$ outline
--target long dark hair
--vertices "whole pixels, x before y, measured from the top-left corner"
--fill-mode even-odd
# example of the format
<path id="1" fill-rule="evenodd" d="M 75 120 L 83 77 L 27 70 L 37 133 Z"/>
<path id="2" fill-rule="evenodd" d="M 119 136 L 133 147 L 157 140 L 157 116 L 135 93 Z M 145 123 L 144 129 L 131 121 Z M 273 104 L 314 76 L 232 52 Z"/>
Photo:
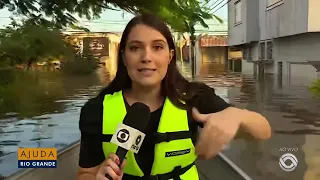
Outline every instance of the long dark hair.
<path id="1" fill-rule="evenodd" d="M 164 21 L 158 17 L 152 14 L 144 13 L 133 18 L 127 25 L 122 35 L 120 46 L 118 51 L 118 55 L 117 72 L 115 77 L 108 86 L 103 89 L 100 93 L 100 95 L 111 94 L 118 91 L 126 89 L 131 88 L 131 80 L 129 76 L 126 68 L 123 61 L 122 57 L 122 53 L 125 49 L 126 44 L 127 42 L 128 36 L 131 31 L 136 25 L 141 24 L 148 26 L 155 29 L 161 33 L 166 39 L 169 46 L 169 49 L 174 51 L 172 59 L 168 67 L 167 73 L 165 77 L 162 82 L 162 86 L 161 91 L 162 95 L 169 98 L 173 104 L 180 108 L 185 109 L 187 106 L 183 103 L 181 101 L 187 102 L 189 100 L 194 96 L 199 89 L 201 83 L 191 83 L 181 75 L 177 67 L 176 62 L 176 51 L 174 42 L 170 31 L 168 27 Z"/>

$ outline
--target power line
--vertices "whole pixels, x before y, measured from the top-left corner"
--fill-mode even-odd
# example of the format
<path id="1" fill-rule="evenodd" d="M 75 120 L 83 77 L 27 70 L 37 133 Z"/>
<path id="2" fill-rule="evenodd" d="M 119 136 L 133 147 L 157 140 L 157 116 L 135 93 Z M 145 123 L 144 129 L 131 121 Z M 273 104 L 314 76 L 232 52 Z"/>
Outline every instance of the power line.
<path id="1" fill-rule="evenodd" d="M 204 6 L 208 6 L 207 5 L 210 1 L 207 2 L 201 5 L 201 8 L 206 7 Z"/>
<path id="2" fill-rule="evenodd" d="M 228 1 L 216 10 L 212 13 L 215 13 L 229 3 L 231 0 L 228 0 Z"/>
<path id="3" fill-rule="evenodd" d="M 113 22 L 111 21 L 83 21 L 78 24 L 96 24 L 111 25 L 125 25 L 129 22 L 114 21 Z M 221 25 L 218 23 L 205 23 L 208 25 Z"/>
<path id="4" fill-rule="evenodd" d="M 129 22 L 130 20 L 131 19 L 127 20 L 114 20 L 100 19 L 92 20 L 84 19 L 80 19 L 77 21 L 89 21 L 89 22 L 93 21 L 98 22 L 96 21 L 110 22 Z"/>
<path id="5" fill-rule="evenodd" d="M 126 23 L 131 20 L 105 20 L 101 19 L 99 20 L 98 21 L 100 21 L 107 22 L 105 21 L 110 22 L 126 22 Z M 77 20 L 80 22 L 85 21 L 89 22 L 96 21 L 97 21 L 98 20 L 92 20 L 82 19 Z M 0 19 L 10 19 L 10 17 L 0 17 Z"/>
<path id="6" fill-rule="evenodd" d="M 221 4 L 222 2 L 223 4 L 224 0 L 222 0 L 212 8 L 209 10 L 211 11 Z"/>
<path id="7" fill-rule="evenodd" d="M 128 21 L 96 21 L 98 20 L 93 21 L 83 20 L 84 21 L 79 21 L 79 23 L 83 23 L 81 22 L 88 23 L 128 23 Z"/>
<path id="8" fill-rule="evenodd" d="M 230 2 L 231 2 L 231 0 L 227 0 L 229 1 L 227 2 L 220 7 L 218 7 L 220 8 L 216 10 L 212 13 L 214 13 L 221 9 L 222 8 Z M 240 9 L 247 8 L 247 4 L 246 3 L 242 3 L 240 7 Z M 242 2 L 242 1 L 241 0 L 241 2 Z"/>
<path id="9" fill-rule="evenodd" d="M 218 0 L 215 1 L 208 7 L 211 8 L 218 2 L 220 1 Z"/>

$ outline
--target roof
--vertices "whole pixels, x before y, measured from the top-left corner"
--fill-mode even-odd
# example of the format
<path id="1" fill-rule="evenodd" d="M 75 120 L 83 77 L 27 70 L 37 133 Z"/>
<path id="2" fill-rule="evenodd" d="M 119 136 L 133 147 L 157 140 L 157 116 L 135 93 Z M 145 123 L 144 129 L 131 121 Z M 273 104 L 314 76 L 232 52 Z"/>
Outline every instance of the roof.
<path id="1" fill-rule="evenodd" d="M 227 42 L 228 40 L 227 41 L 227 36 L 218 36 L 209 35 L 205 36 L 202 36 L 200 39 L 200 46 L 203 47 L 214 47 L 218 46 L 223 47 L 228 46 Z"/>
<path id="2" fill-rule="evenodd" d="M 316 68 L 319 73 L 320 71 L 320 61 L 319 60 L 317 61 L 308 61 L 310 64 Z"/>
<path id="3" fill-rule="evenodd" d="M 78 31 L 66 31 L 64 32 L 63 33 L 63 34 L 70 35 L 100 35 L 104 34 L 104 35 L 108 34 L 112 34 L 120 36 L 123 34 L 120 32 L 86 32 L 80 31 L 82 32 Z"/>

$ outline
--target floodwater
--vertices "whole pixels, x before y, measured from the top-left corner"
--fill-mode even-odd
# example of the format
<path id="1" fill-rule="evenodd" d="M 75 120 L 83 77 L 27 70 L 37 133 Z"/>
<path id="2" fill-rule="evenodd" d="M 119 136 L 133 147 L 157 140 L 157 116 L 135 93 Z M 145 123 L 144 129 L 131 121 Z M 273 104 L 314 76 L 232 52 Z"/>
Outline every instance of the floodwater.
<path id="1" fill-rule="evenodd" d="M 217 94 L 230 103 L 238 107 L 255 111 L 264 115 L 269 121 L 273 130 L 272 138 L 266 142 L 237 140 L 232 141 L 222 152 L 254 180 L 263 180 L 267 179 L 278 180 L 290 179 L 299 180 L 315 180 L 320 179 L 320 164 L 320 99 L 314 98 L 307 88 L 298 83 L 292 84 L 293 79 L 288 83 L 284 78 L 280 80 L 271 76 L 252 76 L 237 74 L 224 73 L 213 64 L 209 64 L 201 66 L 200 73 L 196 80 L 202 81 L 215 88 Z M 89 76 L 76 76 L 72 77 L 59 74 L 46 73 L 41 75 L 36 85 L 27 81 L 11 87 L 13 90 L 1 91 L 9 94 L 0 94 L 0 174 L 5 177 L 17 171 L 17 159 L 16 152 L 18 147 L 55 147 L 60 150 L 79 139 L 78 124 L 80 109 L 87 99 L 95 95 L 115 74 L 101 67 L 97 73 Z M 298 167 L 292 172 L 284 172 L 279 165 L 279 158 L 288 150 L 297 157 Z M 190 72 L 190 64 L 179 64 L 180 70 L 187 78 L 191 79 Z M 1 106 L 1 102 L 6 102 L 6 106 Z M 7 92 L 15 92 L 13 95 Z"/>

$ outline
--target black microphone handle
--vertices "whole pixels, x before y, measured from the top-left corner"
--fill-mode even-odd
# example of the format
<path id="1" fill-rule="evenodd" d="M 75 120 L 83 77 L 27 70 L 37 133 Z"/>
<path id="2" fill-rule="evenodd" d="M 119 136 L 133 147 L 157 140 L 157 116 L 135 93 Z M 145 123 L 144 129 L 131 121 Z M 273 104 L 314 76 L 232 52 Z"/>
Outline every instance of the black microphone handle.
<path id="1" fill-rule="evenodd" d="M 121 168 L 122 163 L 125 158 L 125 157 L 127 153 L 129 151 L 119 146 L 118 147 L 116 153 L 117 156 L 119 157 L 120 163 L 119 167 Z M 113 180 L 111 176 L 108 174 L 107 174 L 104 176 L 110 180 Z"/>

